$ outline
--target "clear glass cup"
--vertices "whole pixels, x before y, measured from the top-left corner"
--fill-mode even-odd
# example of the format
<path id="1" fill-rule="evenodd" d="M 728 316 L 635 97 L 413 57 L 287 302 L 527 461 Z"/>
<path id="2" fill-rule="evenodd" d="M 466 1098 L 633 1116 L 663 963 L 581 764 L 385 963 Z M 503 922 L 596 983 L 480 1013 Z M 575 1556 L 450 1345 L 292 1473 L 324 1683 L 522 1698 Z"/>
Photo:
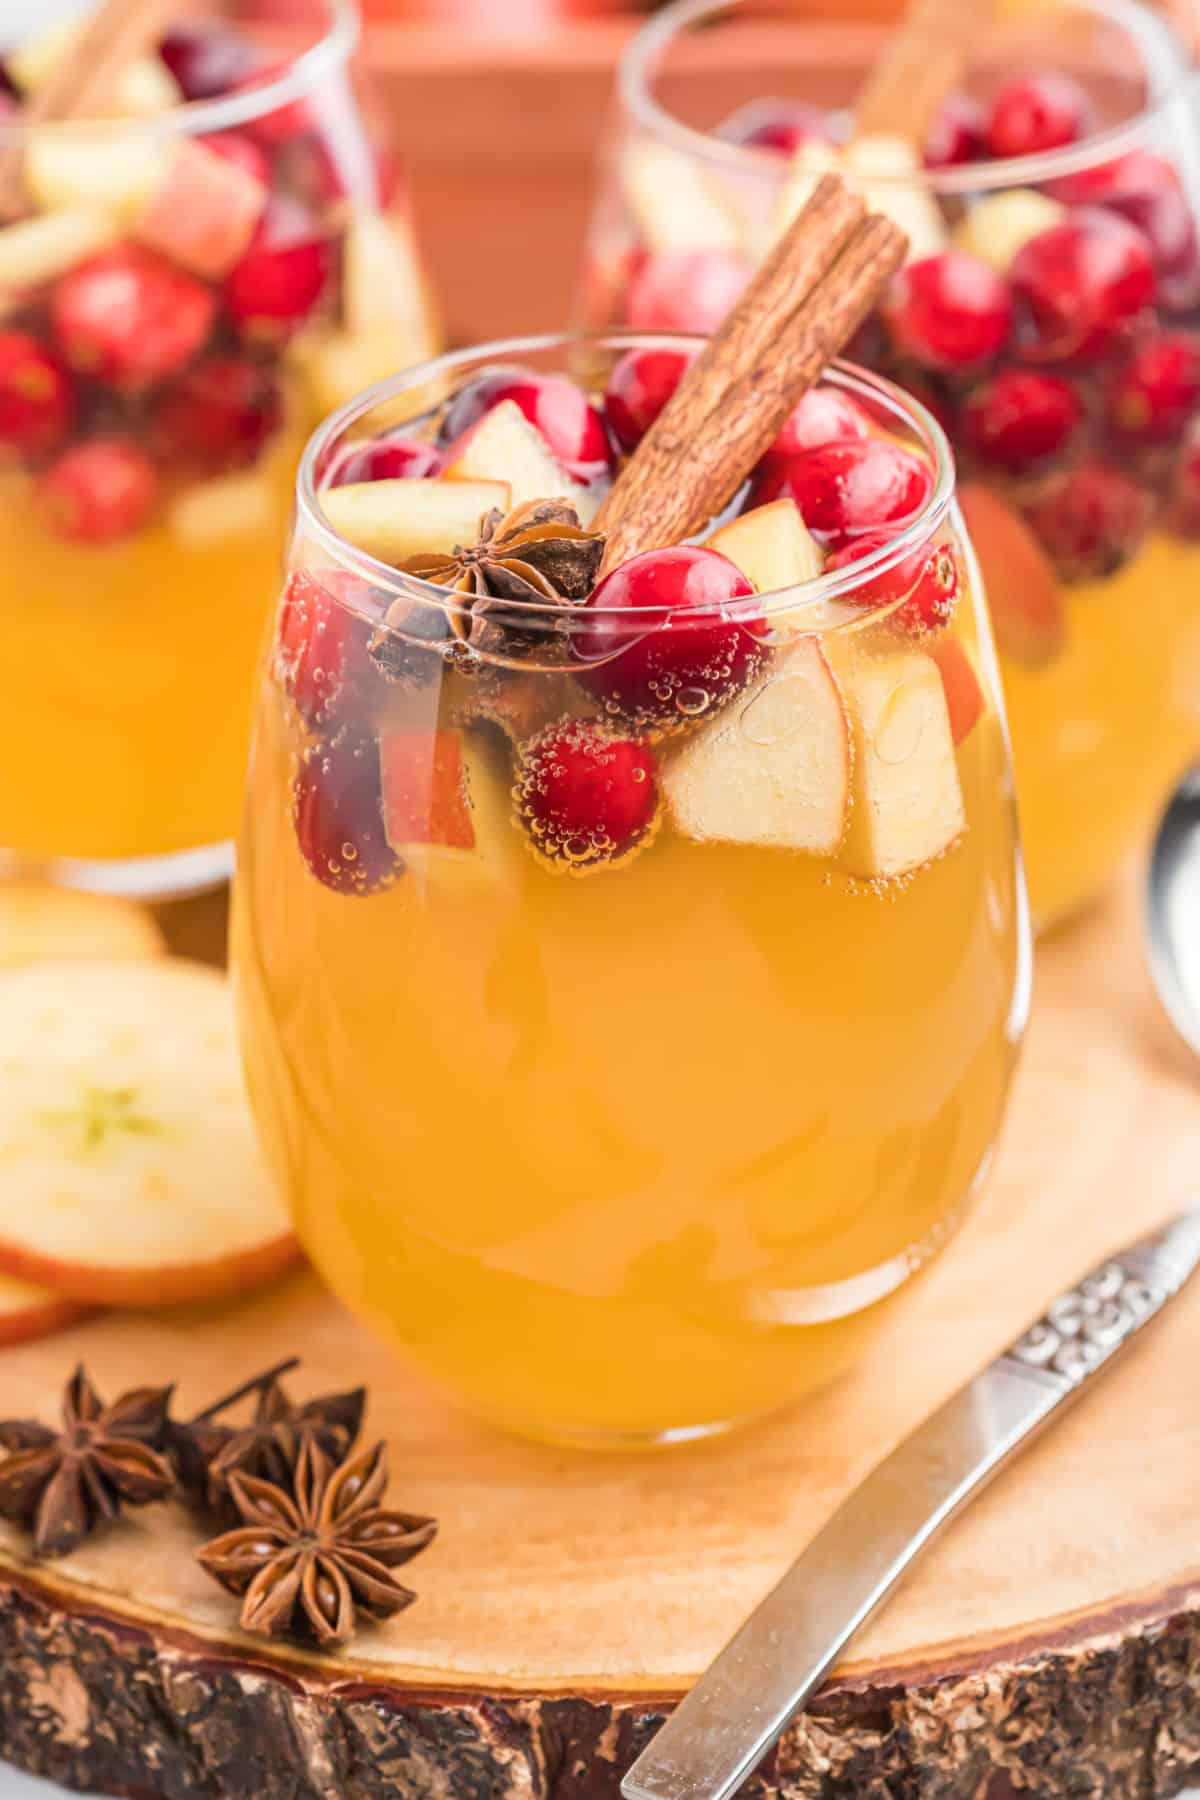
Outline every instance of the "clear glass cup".
<path id="1" fill-rule="evenodd" d="M 694 354 L 697 340 L 616 335 L 507 341 L 447 357 L 369 392 L 321 426 L 303 460 L 289 572 L 261 676 L 234 912 L 233 958 L 249 1092 L 267 1152 L 313 1262 L 355 1314 L 474 1410 L 510 1428 L 553 1441 L 630 1446 L 706 1434 L 780 1406 L 832 1377 L 962 1216 L 992 1153 L 1028 1005 L 1028 936 L 998 678 L 977 572 L 953 498 L 953 463 L 935 422 L 891 385 L 840 365 L 828 381 L 863 404 L 885 442 L 907 444 L 925 472 L 923 504 L 889 546 L 816 578 L 733 602 L 698 645 L 684 609 L 552 606 L 524 602 L 477 619 L 462 596 L 364 554 L 331 528 L 329 486 L 357 442 L 385 427 L 434 445 L 464 421 L 462 390 L 495 365 L 582 374 L 595 392 L 631 347 Z M 937 548 L 959 572 L 959 603 L 941 630 L 911 623 L 912 571 Z M 593 753 L 612 775 L 621 825 L 587 782 Z M 558 756 L 585 815 L 553 811 Z"/>
<path id="2" fill-rule="evenodd" d="M 0 717 L 0 870 L 37 870 L 65 882 L 159 899 L 224 879 L 243 788 L 251 689 L 266 605 L 284 545 L 296 465 L 312 424 L 368 381 L 434 351 L 436 343 L 402 183 L 389 152 L 367 127 L 348 74 L 358 21 L 350 0 L 315 0 L 295 11 L 287 61 L 259 49 L 228 12 L 221 25 L 177 18 L 159 53 L 131 66 L 108 119 L 47 126 L 24 124 L 16 95 L 34 93 L 63 46 L 62 28 L 7 46 L 0 22 L 0 151 L 21 153 L 22 206 L 0 222 L 0 661 L 7 675 Z"/>
<path id="3" fill-rule="evenodd" d="M 1066 917 L 1103 888 L 1150 825 L 1173 778 L 1195 753 L 1200 727 L 1200 339 L 1200 266 L 1195 225 L 1200 177 L 1194 77 L 1165 20 L 1134 0 L 1036 0 L 979 18 L 962 90 L 919 155 L 901 139 L 854 138 L 852 107 L 887 27 L 856 26 L 832 0 L 803 10 L 725 0 L 678 0 L 641 31 L 620 69 L 618 126 L 594 215 L 580 310 L 586 324 L 711 331 L 821 168 L 840 162 L 874 205 L 892 213 L 911 235 L 913 267 L 853 346 L 853 357 L 906 386 L 937 414 L 953 442 L 964 509 L 984 571 L 1007 696 L 1033 913 L 1040 926 Z M 1083 137 L 1035 155 L 980 157 L 985 105 L 1013 76 L 1046 70 L 1070 77 L 1083 99 Z M 996 124 L 996 146 L 1019 143 Z"/>

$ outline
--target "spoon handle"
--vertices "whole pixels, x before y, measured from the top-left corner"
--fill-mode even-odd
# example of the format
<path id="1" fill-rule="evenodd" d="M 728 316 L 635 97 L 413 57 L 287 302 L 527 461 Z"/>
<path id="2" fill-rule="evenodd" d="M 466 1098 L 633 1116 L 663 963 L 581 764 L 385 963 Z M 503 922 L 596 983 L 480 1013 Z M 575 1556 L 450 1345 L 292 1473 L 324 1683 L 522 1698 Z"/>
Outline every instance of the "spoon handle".
<path id="1" fill-rule="evenodd" d="M 1170 1300 L 1200 1265 L 1200 1208 L 1195 1208 L 1107 1260 L 1054 1301 L 1018 1340 L 957 1392 L 892 1452 L 845 1501 L 737 1633 L 639 1757 L 621 1784 L 626 1800 L 727 1800 L 749 1776 L 858 1630 L 941 1529 L 1035 1433 L 1066 1407 Z"/>

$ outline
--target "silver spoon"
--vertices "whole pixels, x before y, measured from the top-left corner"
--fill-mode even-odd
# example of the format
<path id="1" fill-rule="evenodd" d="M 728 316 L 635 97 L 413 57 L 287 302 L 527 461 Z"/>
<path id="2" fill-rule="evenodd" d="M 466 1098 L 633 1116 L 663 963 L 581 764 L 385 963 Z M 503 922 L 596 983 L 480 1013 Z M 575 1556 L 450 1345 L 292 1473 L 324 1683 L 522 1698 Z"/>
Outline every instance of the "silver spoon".
<path id="1" fill-rule="evenodd" d="M 1148 957 L 1151 973 L 1163 1005 L 1180 1038 L 1200 1057 L 1200 764 L 1180 781 L 1163 815 L 1151 853 L 1145 900 Z"/>

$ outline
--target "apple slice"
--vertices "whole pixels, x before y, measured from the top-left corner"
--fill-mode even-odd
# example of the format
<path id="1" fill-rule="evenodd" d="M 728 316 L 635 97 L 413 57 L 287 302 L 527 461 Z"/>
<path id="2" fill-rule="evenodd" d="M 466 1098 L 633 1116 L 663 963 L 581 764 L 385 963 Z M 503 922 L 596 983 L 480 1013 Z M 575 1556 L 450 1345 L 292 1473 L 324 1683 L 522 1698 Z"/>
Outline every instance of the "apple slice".
<path id="1" fill-rule="evenodd" d="M 725 202 L 698 158 L 664 144 L 644 140 L 628 147 L 621 161 L 621 182 L 626 201 L 644 245 L 654 253 L 708 249 L 738 251 L 742 248 L 742 232 L 737 213 Z"/>
<path id="2" fill-rule="evenodd" d="M 510 488 L 501 481 L 448 481 L 407 478 L 395 478 L 369 483 L 357 483 L 323 491 L 320 505 L 331 526 L 351 543 L 386 562 L 398 563 L 411 555 L 447 551 L 477 542 L 481 517 L 491 509 L 510 510 Z"/>
<path id="3" fill-rule="evenodd" d="M 92 211 L 109 214 L 122 226 L 129 224 L 166 177 L 172 159 L 165 145 L 130 139 L 122 132 L 95 132 L 72 127 L 49 125 L 33 128 L 28 134 L 24 162 L 24 178 L 30 197 L 41 212 Z"/>
<path id="4" fill-rule="evenodd" d="M 944 633 L 927 642 L 927 652 L 938 667 L 942 679 L 953 741 L 956 748 L 968 737 L 985 709 L 984 694 L 972 659 L 962 641 L 954 635 Z"/>
<path id="5" fill-rule="evenodd" d="M 42 1288 L 8 1276 L 0 1276 L 0 1348 L 5 1348 L 50 1334 L 77 1322 L 87 1316 L 89 1309 Z"/>
<path id="6" fill-rule="evenodd" d="M 380 741 L 384 828 L 389 845 L 408 862 L 415 847 L 433 845 L 470 853 L 475 847 L 475 834 L 467 795 L 462 750 L 462 734 L 456 730 L 393 729 L 383 732 Z"/>
<path id="7" fill-rule="evenodd" d="M 906 651 L 849 662 L 843 677 L 854 734 L 854 795 L 843 861 L 853 873 L 869 879 L 893 879 L 916 870 L 950 847 L 964 831 L 965 816 L 946 696 L 938 667 L 926 654 Z"/>
<path id="8" fill-rule="evenodd" d="M 565 498 L 574 506 L 585 525 L 595 509 L 596 501 L 562 468 L 546 441 L 513 400 L 505 399 L 489 410 L 453 446 L 443 474 L 449 480 L 506 481 L 510 487 L 512 508 L 542 498 Z"/>
<path id="9" fill-rule="evenodd" d="M 1028 241 L 1062 221 L 1068 213 L 1064 204 L 1037 190 L 1019 187 L 988 195 L 968 204 L 969 210 L 954 232 L 956 245 L 987 263 L 998 273 L 1006 275 L 1017 254 Z"/>
<path id="10" fill-rule="evenodd" d="M 116 243 L 121 233 L 114 217 L 99 211 L 78 209 L 38 215 L 0 229 L 0 294 L 31 292 L 59 278 L 84 260 Z"/>
<path id="11" fill-rule="evenodd" d="M 850 790 L 852 746 L 841 690 L 817 638 L 804 637 L 776 661 L 768 678 L 747 698 L 735 703 L 704 729 L 685 740 L 661 771 L 662 789 L 676 828 L 686 837 L 777 847 L 830 857 L 837 851 L 845 832 Z"/>
<path id="12" fill-rule="evenodd" d="M 195 483 L 182 489 L 169 506 L 166 516 L 167 527 L 178 540 L 190 549 L 202 550 L 235 539 L 268 536 L 276 522 L 281 503 L 275 485 L 261 473 L 236 473 Z"/>
<path id="13" fill-rule="evenodd" d="M 173 147 L 144 196 L 133 225 L 136 237 L 183 268 L 208 280 L 222 279 L 245 254 L 267 203 L 268 190 L 254 174 L 198 142 L 186 141 Z"/>
<path id="14" fill-rule="evenodd" d="M 992 489 L 974 482 L 960 487 L 959 501 L 980 565 L 999 652 L 1025 668 L 1038 670 L 1053 661 L 1066 648 L 1066 613 L 1054 568 L 1029 527 Z"/>
<path id="15" fill-rule="evenodd" d="M 261 1158 L 243 1091 L 228 982 L 213 970 L 170 958 L 135 963 L 55 962 L 0 975 L 0 1168 L 0 1270 L 84 1303 L 153 1306 L 229 1296 L 259 1285 L 292 1264 L 299 1254 L 289 1221 Z"/>
<path id="16" fill-rule="evenodd" d="M 107 959 L 113 961 L 138 960 L 162 955 L 164 947 L 161 932 L 149 912 L 127 901 L 34 882 L 0 883 L 0 970 L 43 960 Z"/>
<path id="17" fill-rule="evenodd" d="M 808 582 L 822 574 L 823 557 L 794 502 L 785 498 L 749 510 L 712 534 L 706 542 L 734 562 L 759 593 L 772 593 Z M 787 621 L 791 615 L 772 615 L 773 624 Z"/>
<path id="18" fill-rule="evenodd" d="M 116 80 L 113 96 L 115 110 L 125 117 L 148 117 L 163 113 L 178 105 L 183 97 L 179 88 L 158 55 L 144 55 L 127 60 Z M 35 96 L 44 86 L 74 42 L 85 23 L 80 17 L 57 21 L 24 42 L 6 52 L 6 64 L 9 74 L 26 97 Z"/>
<path id="19" fill-rule="evenodd" d="M 343 256 L 343 298 L 345 325 L 352 336 L 362 337 L 403 329 L 412 334 L 427 333 L 427 296 L 421 271 L 411 242 L 402 223 L 383 214 L 364 210 L 353 213 L 346 231 Z"/>

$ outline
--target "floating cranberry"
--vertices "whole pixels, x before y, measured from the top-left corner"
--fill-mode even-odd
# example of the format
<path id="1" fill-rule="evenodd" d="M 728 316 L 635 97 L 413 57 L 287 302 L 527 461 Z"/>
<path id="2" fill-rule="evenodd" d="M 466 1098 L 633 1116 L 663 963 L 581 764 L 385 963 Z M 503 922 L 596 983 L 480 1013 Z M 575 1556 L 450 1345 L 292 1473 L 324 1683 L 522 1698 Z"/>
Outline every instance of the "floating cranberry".
<path id="1" fill-rule="evenodd" d="M 838 597 L 848 604 L 876 608 L 902 601 L 894 615 L 896 622 L 912 635 L 920 635 L 943 628 L 953 616 L 959 591 L 959 569 L 954 549 L 947 544 L 927 544 L 908 554 L 887 571 L 866 577 L 861 584 Z M 829 557 L 825 572 L 846 568 L 892 543 L 895 534 L 884 531 L 869 533 Z"/>
<path id="2" fill-rule="evenodd" d="M 309 747 L 293 784 L 293 819 L 299 851 L 312 874 L 326 887 L 343 896 L 366 897 L 392 884 L 404 866 L 387 841 L 384 828 L 379 746 L 375 736 L 347 733 Z"/>
<path id="3" fill-rule="evenodd" d="M 1152 509 L 1151 497 L 1120 471 L 1096 462 L 1088 462 L 1052 480 L 1027 509 L 1026 517 L 1061 574 L 1071 579 L 1101 578 L 1118 570 L 1134 552 L 1148 525 Z"/>
<path id="4" fill-rule="evenodd" d="M 700 250 L 657 254 L 647 259 L 631 281 L 625 309 L 629 326 L 641 330 L 658 330 L 708 334 L 715 330 L 734 306 L 751 276 L 751 267 L 742 257 L 726 251 Z"/>
<path id="5" fill-rule="evenodd" d="M 693 351 L 636 349 L 626 353 L 614 367 L 610 375 L 604 398 L 605 415 L 613 435 L 622 450 L 631 452 L 665 407 L 697 352 Z"/>
<path id="6" fill-rule="evenodd" d="M 1078 82 L 1063 72 L 1047 71 L 1019 76 L 1005 83 L 994 97 L 987 126 L 987 147 L 994 158 L 1010 158 L 1039 153 L 1078 141 L 1092 128 L 1093 110 L 1088 95 Z"/>
<path id="7" fill-rule="evenodd" d="M 581 671 L 583 683 L 614 712 L 648 726 L 684 728 L 696 718 L 709 714 L 743 688 L 765 661 L 764 620 L 738 606 L 738 618 L 730 618 L 730 608 L 753 595 L 754 589 L 734 563 L 716 551 L 687 545 L 645 552 L 618 566 L 598 584 L 587 602 L 584 626 L 574 641 L 578 657 L 596 666 Z M 650 608 L 670 615 L 664 620 L 644 617 Z"/>
<path id="8" fill-rule="evenodd" d="M 739 109 L 718 128 L 716 136 L 745 147 L 769 151 L 784 156 L 793 156 L 806 144 L 813 142 L 830 142 L 829 117 L 818 107 L 793 100 L 775 99 L 758 99 Z"/>
<path id="9" fill-rule="evenodd" d="M 251 73 L 259 59 L 258 52 L 240 33 L 218 23 L 193 20 L 174 23 L 159 45 L 159 54 L 186 101 L 207 100 L 226 94 Z"/>
<path id="10" fill-rule="evenodd" d="M 442 459 L 437 449 L 432 445 L 395 433 L 348 445 L 339 454 L 326 478 L 326 484 L 331 487 L 399 478 L 416 479 L 435 476 L 440 470 Z"/>
<path id="11" fill-rule="evenodd" d="M 957 166 L 981 160 L 986 154 L 987 115 L 981 103 L 966 94 L 951 94 L 942 103 L 927 134 L 923 150 L 923 161 L 927 168 L 936 169 Z"/>
<path id="12" fill-rule="evenodd" d="M 861 406 L 843 390 L 827 385 L 818 385 L 807 392 L 793 409 L 761 460 L 761 467 L 774 466 L 802 452 L 838 440 L 864 438 L 870 434 L 870 424 Z"/>
<path id="13" fill-rule="evenodd" d="M 1040 358 L 1089 360 L 1109 349 L 1123 328 L 1154 299 L 1155 273 L 1148 240 L 1140 230 L 1112 211 L 1089 207 L 1076 210 L 1067 219 L 1030 239 L 1017 254 L 1009 271 L 1015 293 L 1028 309 L 1032 326 L 1031 354 Z"/>
<path id="14" fill-rule="evenodd" d="M 70 540 L 100 545 L 134 533 L 148 521 L 158 501 L 160 482 L 153 464 L 133 441 L 115 436 L 88 441 L 65 451 L 41 476 L 35 493 L 38 510 L 51 532 Z"/>
<path id="15" fill-rule="evenodd" d="M 212 152 L 250 176 L 266 188 L 271 188 L 273 175 L 272 162 L 266 150 L 245 132 L 230 130 L 198 138 L 199 142 Z"/>
<path id="16" fill-rule="evenodd" d="M 1179 535 L 1192 540 L 1200 539 L 1200 434 L 1193 430 L 1184 445 L 1174 472 L 1164 520 L 1168 528 Z"/>
<path id="17" fill-rule="evenodd" d="M 236 355 L 214 355 L 191 367 L 160 399 L 155 422 L 166 454 L 174 461 L 198 463 L 210 468 L 246 466 L 254 463 L 283 420 L 283 402 L 278 382 L 270 368 Z"/>
<path id="18" fill-rule="evenodd" d="M 974 368 L 998 355 L 1007 341 L 1013 322 L 1013 303 L 1007 282 L 985 262 L 967 252 L 953 249 L 910 263 L 895 277 L 883 306 L 884 321 L 896 350 L 924 365 L 939 370 L 960 370 Z"/>
<path id="19" fill-rule="evenodd" d="M 1074 387 L 1062 377 L 1039 370 L 1008 367 L 970 392 L 962 407 L 962 430 L 965 443 L 983 462 L 1014 472 L 1023 470 L 1063 451 L 1081 420 L 1084 410 Z"/>
<path id="20" fill-rule="evenodd" d="M 360 690 L 360 682 L 371 679 L 372 669 L 367 652 L 372 630 L 362 612 L 372 604 L 369 584 L 347 572 L 324 571 L 319 581 L 300 571 L 290 577 L 280 608 L 278 628 L 278 662 L 280 679 L 307 727 L 316 729 L 329 723 Z"/>
<path id="21" fill-rule="evenodd" d="M 933 487 L 928 466 L 918 456 L 881 438 L 835 442 L 803 453 L 763 471 L 755 480 L 751 500 L 756 506 L 782 497 L 794 500 L 807 526 L 822 542 L 838 550 L 869 530 L 909 520 L 925 504 Z"/>
<path id="22" fill-rule="evenodd" d="M 61 279 L 52 298 L 52 317 L 57 340 L 68 363 L 77 370 L 120 389 L 134 393 L 178 373 L 199 353 L 213 332 L 217 305 L 210 289 L 154 253 L 133 245 L 106 251 L 79 266 Z"/>
<path id="23" fill-rule="evenodd" d="M 1200 340 L 1191 333 L 1177 331 L 1160 333 L 1136 344 L 1128 360 L 1116 372 L 1108 389 L 1107 407 L 1110 424 L 1120 436 L 1142 443 L 1170 443 L 1176 440 L 1200 402 Z"/>
<path id="24" fill-rule="evenodd" d="M 0 330 L 0 448 L 12 449 L 31 457 L 54 450 L 69 433 L 76 414 L 76 399 L 73 379 L 54 355 L 32 335 L 19 330 Z"/>
<path id="25" fill-rule="evenodd" d="M 444 447 L 454 442 L 503 400 L 512 400 L 543 436 L 556 458 L 571 475 L 585 482 L 607 470 L 612 459 L 601 416 L 580 387 L 567 377 L 508 366 L 489 369 L 463 386 L 452 399 L 439 429 L 439 441 Z"/>
<path id="26" fill-rule="evenodd" d="M 1191 209 L 1175 168 L 1165 157 L 1137 148 L 1117 158 L 1056 180 L 1048 189 L 1052 196 L 1073 207 L 1103 207 L 1117 213 L 1139 229 L 1148 241 L 1159 276 L 1184 272 L 1196 262 L 1196 229 Z"/>
<path id="27" fill-rule="evenodd" d="M 247 252 L 225 280 L 225 296 L 231 317 L 247 335 L 269 338 L 287 336 L 311 314 L 324 292 L 332 270 L 332 247 L 309 212 L 291 199 L 276 195 L 270 200 Z"/>
<path id="28" fill-rule="evenodd" d="M 654 752 L 646 743 L 614 734 L 596 722 L 566 719 L 547 727 L 522 748 L 517 766 L 515 788 L 517 813 L 541 857 L 557 867 L 577 874 L 614 863 L 644 841 L 655 824 L 659 801 Z"/>

